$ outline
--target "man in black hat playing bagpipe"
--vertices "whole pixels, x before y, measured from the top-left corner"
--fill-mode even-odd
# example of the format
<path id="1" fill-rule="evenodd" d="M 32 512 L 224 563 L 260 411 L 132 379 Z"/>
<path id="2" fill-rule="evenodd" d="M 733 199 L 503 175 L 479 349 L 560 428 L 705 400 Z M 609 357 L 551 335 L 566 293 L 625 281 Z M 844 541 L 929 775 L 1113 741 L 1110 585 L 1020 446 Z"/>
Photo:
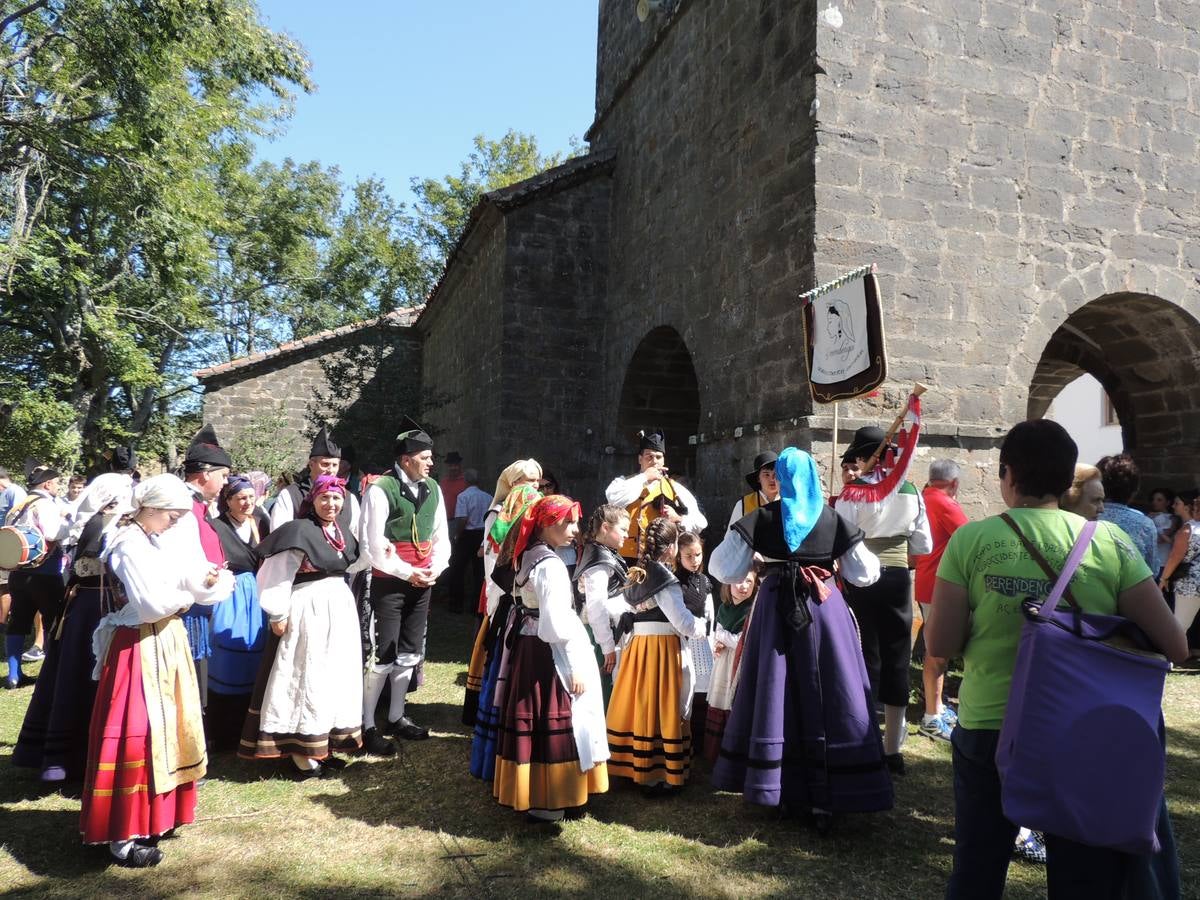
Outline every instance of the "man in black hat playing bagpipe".
<path id="1" fill-rule="evenodd" d="M 278 493 L 271 510 L 271 530 L 275 531 L 283 524 L 296 518 L 296 512 L 309 492 L 313 481 L 319 475 L 339 475 L 342 465 L 343 451 L 332 439 L 328 426 L 322 425 L 311 447 L 307 468 L 296 482 Z M 338 519 L 338 525 L 344 533 L 357 535 L 360 517 L 360 504 L 353 492 L 349 492 Z"/>
<path id="2" fill-rule="evenodd" d="M 27 476 L 28 495 L 10 510 L 5 524 L 34 529 L 43 538 L 45 554 L 36 565 L 13 570 L 9 573 L 8 590 L 11 596 L 5 643 L 8 672 L 5 686 L 11 688 L 20 687 L 22 674 L 20 668 L 24 641 L 33 629 L 35 615 L 40 612 L 44 631 L 48 634 L 61 614 L 65 596 L 65 587 L 62 575 L 62 548 L 60 543 L 70 525 L 58 500 L 60 472 L 48 465 L 30 466 Z"/>
<path id="3" fill-rule="evenodd" d="M 364 497 L 360 541 L 372 568 L 371 603 L 374 621 L 372 653 L 367 662 L 364 684 L 364 750 L 371 755 L 392 755 L 396 749 L 376 728 L 375 713 L 385 681 L 390 684 L 390 704 L 385 734 L 416 741 L 428 737 L 428 731 L 405 714 L 406 696 L 414 671 L 423 657 L 431 588 L 449 563 L 450 549 L 446 511 L 439 486 L 431 477 L 433 439 L 407 416 L 394 442 L 394 468 L 369 486 Z"/>
<path id="4" fill-rule="evenodd" d="M 742 518 L 757 509 L 779 498 L 780 490 L 775 475 L 775 466 L 779 455 L 774 451 L 768 450 L 760 453 L 755 457 L 753 470 L 745 475 L 745 479 L 751 490 L 735 503 L 728 523 L 727 530 Z"/>
<path id="5" fill-rule="evenodd" d="M 614 479 L 605 490 L 607 503 L 626 507 L 630 517 L 628 536 L 621 549 L 621 557 L 632 563 L 638 560 L 643 530 L 657 517 L 666 516 L 679 524 L 682 530 L 699 533 L 707 526 L 707 521 L 690 491 L 669 476 L 665 458 L 665 436 L 660 428 L 650 432 L 639 431 L 639 474 Z"/>
<path id="6" fill-rule="evenodd" d="M 861 475 L 843 487 L 834 507 L 852 526 L 856 525 L 864 531 L 866 547 L 880 559 L 881 573 L 879 580 L 866 588 L 847 584 L 844 595 L 857 620 L 874 700 L 884 705 L 885 721 L 884 748 L 886 761 L 893 774 L 903 774 L 904 762 L 900 750 L 907 732 L 905 715 L 908 703 L 912 632 L 912 576 L 909 557 L 931 553 L 932 538 L 920 492 L 905 476 L 916 448 L 920 408 L 914 396 L 890 434 L 875 425 L 859 428 L 842 458 L 843 465 L 855 465 Z M 899 445 L 891 443 L 894 432 L 903 421 L 911 426 L 901 433 Z"/>

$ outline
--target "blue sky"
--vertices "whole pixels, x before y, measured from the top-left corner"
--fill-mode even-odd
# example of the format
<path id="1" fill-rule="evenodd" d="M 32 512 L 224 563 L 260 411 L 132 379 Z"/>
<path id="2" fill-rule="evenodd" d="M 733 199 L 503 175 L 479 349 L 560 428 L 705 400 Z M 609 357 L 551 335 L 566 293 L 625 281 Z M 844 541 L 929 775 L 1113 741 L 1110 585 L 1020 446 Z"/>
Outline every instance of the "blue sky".
<path id="1" fill-rule="evenodd" d="M 286 32 L 303 44 L 311 58 L 315 93 L 297 98 L 295 113 L 282 136 L 260 144 L 260 157 L 275 161 L 288 157 L 340 167 L 345 182 L 374 175 L 383 178 L 394 198 L 411 203 L 410 177 L 440 177 L 455 170 L 470 151 L 476 133 L 495 139 L 510 129 L 534 134 L 543 153 L 566 149 L 571 135 L 582 139 L 594 113 L 594 83 L 598 0 L 360 0 L 334 5 L 314 0 L 258 0 L 265 19 L 274 30 Z"/>

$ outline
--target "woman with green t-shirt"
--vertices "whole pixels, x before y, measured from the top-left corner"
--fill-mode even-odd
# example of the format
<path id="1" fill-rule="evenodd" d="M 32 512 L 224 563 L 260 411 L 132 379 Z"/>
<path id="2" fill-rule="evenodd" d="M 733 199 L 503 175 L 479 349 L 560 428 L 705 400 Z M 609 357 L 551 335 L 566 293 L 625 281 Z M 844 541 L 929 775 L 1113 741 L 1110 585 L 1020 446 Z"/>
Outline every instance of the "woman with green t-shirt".
<path id="1" fill-rule="evenodd" d="M 955 855 L 946 897 L 982 900 L 1001 897 L 1017 827 L 1004 816 L 995 754 L 1007 703 L 1023 620 L 1021 604 L 1027 596 L 1047 596 L 1052 585 L 1010 526 L 997 515 L 962 526 L 951 538 L 938 569 L 931 614 L 925 630 L 927 651 L 937 657 L 964 658 L 958 725 L 952 736 L 955 798 Z M 1019 423 L 1006 436 L 1000 450 L 1000 491 L 1010 516 L 1057 570 L 1062 567 L 1085 521 L 1081 516 L 1059 509 L 1058 499 L 1072 483 L 1078 448 L 1062 426 L 1047 419 Z M 1118 527 L 1101 522 L 1071 584 L 1076 601 L 1088 612 L 1123 615 L 1141 627 L 1151 641 L 1176 663 L 1187 659 L 1186 641 L 1138 550 Z M 1138 885 L 1150 877 L 1145 858 L 1088 846 L 1046 834 L 1048 897 L 1142 897 Z M 1166 831 L 1163 853 L 1153 863 L 1158 896 L 1178 896 L 1178 870 L 1164 805 L 1160 829 Z"/>

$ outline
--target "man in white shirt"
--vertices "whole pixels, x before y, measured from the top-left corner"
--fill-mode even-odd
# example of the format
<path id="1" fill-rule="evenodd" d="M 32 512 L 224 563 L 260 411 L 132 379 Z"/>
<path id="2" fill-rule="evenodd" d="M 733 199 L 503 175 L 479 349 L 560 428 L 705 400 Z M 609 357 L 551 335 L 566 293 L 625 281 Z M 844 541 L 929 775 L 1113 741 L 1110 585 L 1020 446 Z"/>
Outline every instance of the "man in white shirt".
<path id="1" fill-rule="evenodd" d="M 630 514 L 630 524 L 627 538 L 619 553 L 627 562 L 636 563 L 643 529 L 660 516 L 665 516 L 680 525 L 683 530 L 699 533 L 707 526 L 707 521 L 690 491 L 669 476 L 665 458 L 665 436 L 661 430 L 639 433 L 639 473 L 633 476 L 616 478 L 606 489 L 606 499 L 608 503 L 625 507 Z"/>
<path id="2" fill-rule="evenodd" d="M 376 729 L 375 712 L 386 680 L 390 686 L 390 702 L 386 734 L 412 740 L 427 739 L 428 731 L 405 714 L 406 695 L 415 669 L 423 657 L 431 587 L 449 563 L 450 549 L 446 512 L 439 487 L 431 477 L 433 441 L 416 423 L 406 417 L 403 430 L 394 441 L 394 469 L 371 484 L 364 497 L 360 534 L 360 552 L 368 558 L 372 569 L 371 606 L 374 620 L 372 653 L 368 660 L 364 684 L 364 750 L 371 755 L 392 755 L 396 748 Z"/>
<path id="3" fill-rule="evenodd" d="M 47 633 L 53 627 L 61 613 L 65 595 L 62 573 L 62 550 L 60 543 L 70 525 L 57 498 L 60 472 L 49 466 L 36 466 L 27 478 L 30 494 L 10 510 L 7 516 L 7 524 L 29 526 L 37 530 L 46 541 L 46 551 L 41 563 L 35 567 L 11 571 L 7 588 L 11 593 L 11 603 L 7 619 L 5 646 L 8 669 L 5 685 L 10 688 L 20 687 L 22 675 L 20 667 L 23 644 L 33 628 L 35 615 L 40 612 Z"/>
<path id="4" fill-rule="evenodd" d="M 300 480 L 279 492 L 271 508 L 271 530 L 275 531 L 283 524 L 294 519 L 297 511 L 310 490 L 313 480 L 320 474 L 335 475 L 341 471 L 343 451 L 333 440 L 327 426 L 322 426 L 311 448 L 307 469 Z M 360 504 L 354 493 L 348 492 L 338 523 L 344 533 L 357 534 L 360 516 Z"/>
<path id="5" fill-rule="evenodd" d="M 477 606 L 483 579 L 483 560 L 479 552 L 484 536 L 484 523 L 492 497 L 478 487 L 479 475 L 476 469 L 465 469 L 463 475 L 467 487 L 458 494 L 451 530 L 453 537 L 453 547 L 447 579 L 449 583 L 449 606 L 452 612 L 460 613 L 469 610 L 473 613 Z"/>

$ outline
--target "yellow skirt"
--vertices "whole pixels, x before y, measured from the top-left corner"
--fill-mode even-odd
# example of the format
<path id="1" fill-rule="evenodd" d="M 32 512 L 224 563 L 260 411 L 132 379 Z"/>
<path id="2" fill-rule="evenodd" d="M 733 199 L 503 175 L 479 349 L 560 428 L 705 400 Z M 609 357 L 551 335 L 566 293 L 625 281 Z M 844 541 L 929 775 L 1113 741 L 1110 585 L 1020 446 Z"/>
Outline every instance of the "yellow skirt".
<path id="1" fill-rule="evenodd" d="M 466 691 L 478 694 L 482 687 L 487 657 L 486 640 L 489 628 L 489 620 L 486 614 L 483 618 L 474 643 L 466 676 Z"/>
<path id="2" fill-rule="evenodd" d="M 651 785 L 663 782 L 675 786 L 686 784 L 690 769 L 691 751 L 690 724 L 680 716 L 680 695 L 683 677 L 680 639 L 675 635 L 634 635 L 622 655 L 607 714 L 607 729 L 611 756 L 608 762 L 614 776 L 630 778 L 637 784 Z"/>
<path id="3" fill-rule="evenodd" d="M 585 773 L 581 773 L 578 760 L 556 763 L 517 763 L 497 755 L 492 793 L 498 802 L 517 811 L 536 809 L 556 810 L 576 808 L 586 804 L 590 794 L 606 793 L 609 787 L 606 763 L 600 763 Z"/>

